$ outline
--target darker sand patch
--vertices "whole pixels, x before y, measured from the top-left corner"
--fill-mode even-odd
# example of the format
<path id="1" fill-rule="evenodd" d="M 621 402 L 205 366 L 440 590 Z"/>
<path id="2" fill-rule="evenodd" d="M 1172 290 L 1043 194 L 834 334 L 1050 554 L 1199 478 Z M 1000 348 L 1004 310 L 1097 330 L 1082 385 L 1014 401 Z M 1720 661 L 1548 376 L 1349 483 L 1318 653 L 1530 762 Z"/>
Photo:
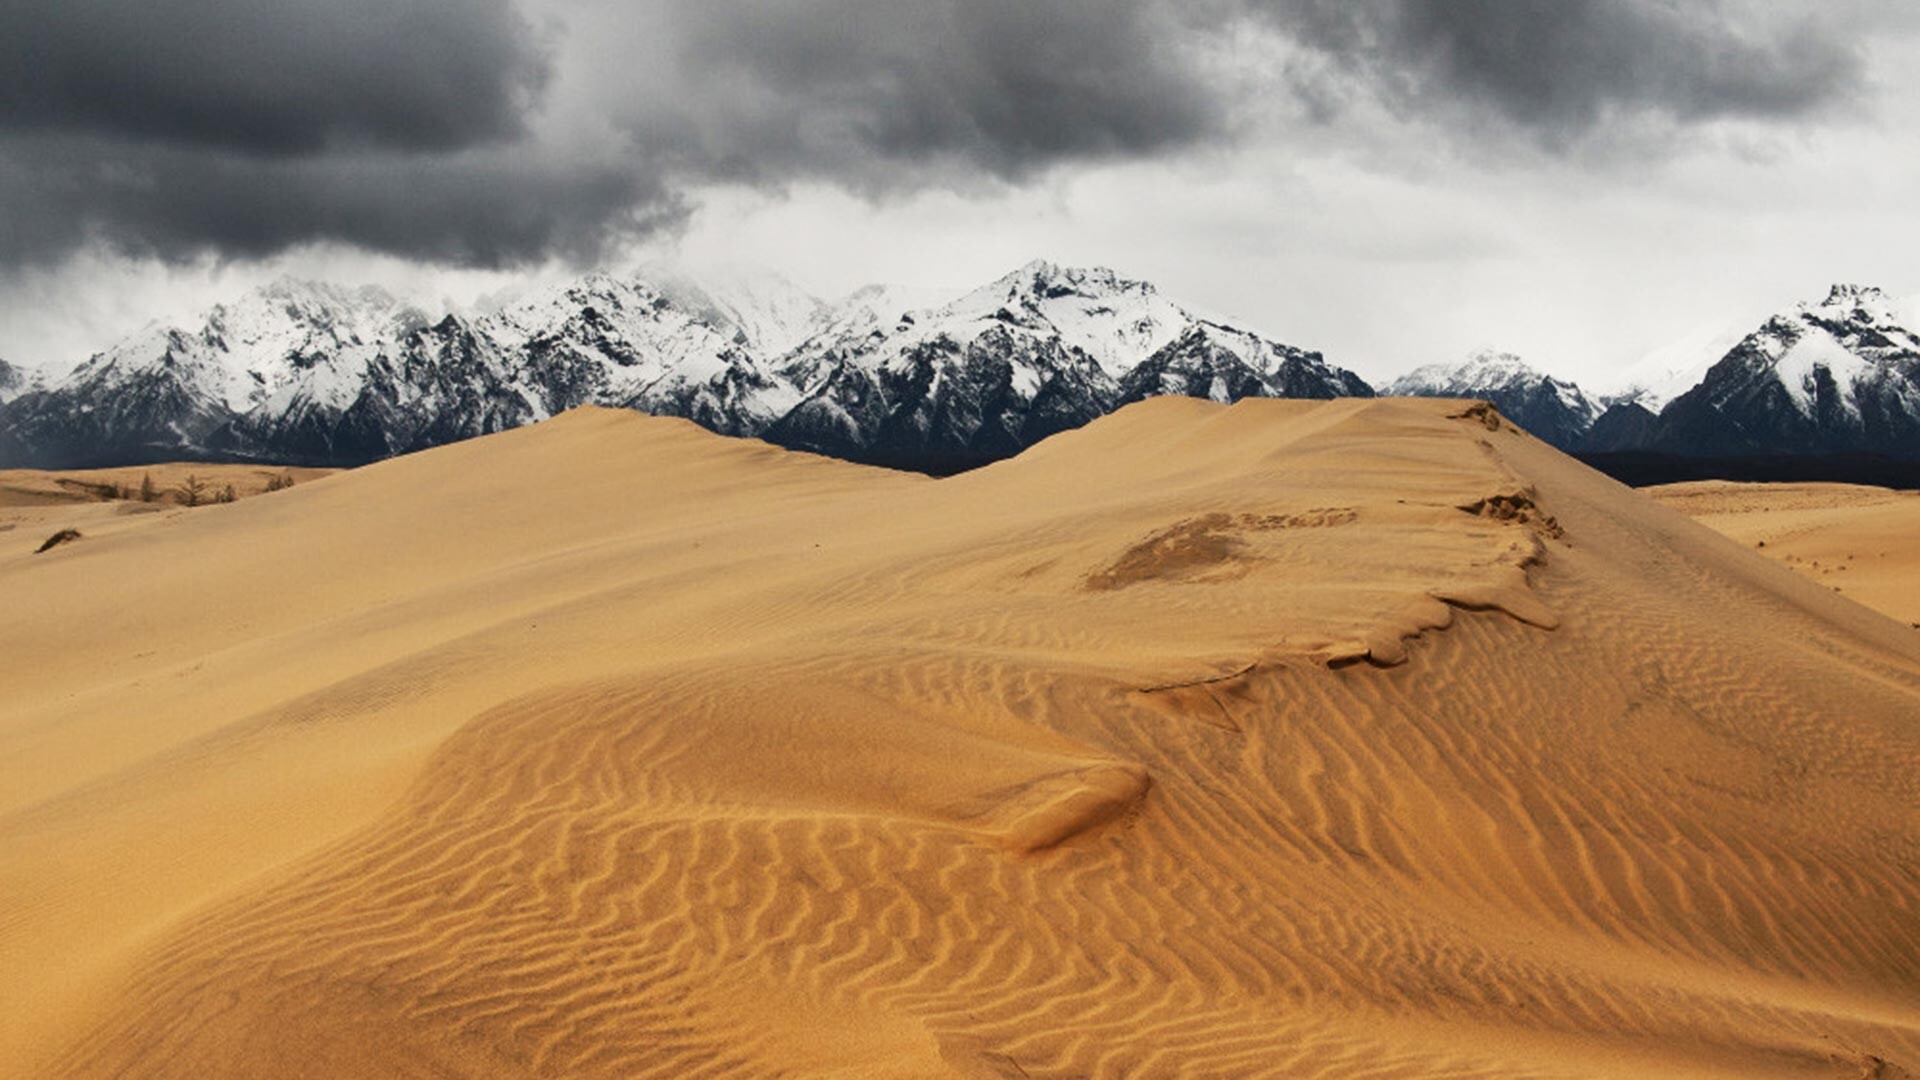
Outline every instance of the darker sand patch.
<path id="1" fill-rule="evenodd" d="M 1358 515 L 1351 507 L 1316 508 L 1292 514 L 1246 514 L 1211 513 L 1187 519 L 1153 533 L 1132 546 L 1110 565 L 1087 576 L 1083 586 L 1090 591 L 1106 591 L 1155 580 L 1222 581 L 1241 577 L 1258 557 L 1248 549 L 1248 534 L 1288 529 L 1333 527 L 1353 523 Z"/>

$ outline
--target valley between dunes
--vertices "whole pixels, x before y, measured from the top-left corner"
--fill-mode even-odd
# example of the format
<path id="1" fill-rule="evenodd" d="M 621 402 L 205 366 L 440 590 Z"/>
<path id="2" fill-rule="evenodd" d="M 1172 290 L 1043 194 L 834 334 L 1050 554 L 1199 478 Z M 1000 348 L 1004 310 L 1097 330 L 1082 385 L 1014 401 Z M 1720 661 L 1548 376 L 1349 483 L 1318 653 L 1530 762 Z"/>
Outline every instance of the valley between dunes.
<path id="1" fill-rule="evenodd" d="M 22 1077 L 1908 1077 L 1920 1068 L 1920 635 L 1591 471 L 1467 402 L 1406 400 L 1204 402 L 1163 397 L 1132 406 L 997 465 L 935 481 L 713 436 L 683 421 L 594 409 L 222 505 L 137 518 L 45 553 L 0 549 L 0 1070 Z"/>

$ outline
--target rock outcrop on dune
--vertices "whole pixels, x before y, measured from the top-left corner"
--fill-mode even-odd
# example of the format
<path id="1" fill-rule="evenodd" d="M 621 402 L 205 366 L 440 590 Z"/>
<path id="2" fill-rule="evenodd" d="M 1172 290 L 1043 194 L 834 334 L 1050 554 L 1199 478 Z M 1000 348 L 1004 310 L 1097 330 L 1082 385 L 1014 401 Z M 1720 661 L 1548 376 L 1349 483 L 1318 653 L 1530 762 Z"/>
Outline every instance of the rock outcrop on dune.
<path id="1" fill-rule="evenodd" d="M 161 515 L 37 555 L 0 555 L 0 583 L 18 617 L 0 626 L 0 1058 L 21 1076 L 350 1076 L 1709 1077 L 1899 1076 L 1920 1066 L 1920 636 L 1587 470 L 1479 406 L 1443 401 L 1154 400 L 1124 408 L 1000 463 L 945 479 L 863 468 L 622 411 L 587 410 L 210 509 Z"/>

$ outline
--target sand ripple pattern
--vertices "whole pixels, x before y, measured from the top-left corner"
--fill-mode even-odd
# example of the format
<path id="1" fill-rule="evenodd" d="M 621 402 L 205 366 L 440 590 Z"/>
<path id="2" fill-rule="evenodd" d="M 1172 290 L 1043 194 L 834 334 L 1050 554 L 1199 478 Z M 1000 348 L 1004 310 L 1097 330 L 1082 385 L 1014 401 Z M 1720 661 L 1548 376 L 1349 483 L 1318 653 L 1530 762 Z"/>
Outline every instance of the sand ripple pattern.
<path id="1" fill-rule="evenodd" d="M 861 557 L 830 579 L 750 595 L 732 647 L 643 656 L 567 679 L 533 680 L 452 725 L 396 802 L 360 828 L 186 915 L 147 949 L 104 1016 L 53 1063 L 65 1076 L 792 1077 L 1898 1077 L 1920 1062 L 1920 650 L 1813 592 L 1782 591 L 1776 572 L 1507 429 L 1421 406 L 1286 413 L 1289 438 L 1260 458 L 1313 489 L 1239 508 L 1157 503 L 1090 543 L 1078 524 L 1057 542 L 977 546 L 919 572 Z M 1460 454 L 1400 483 L 1420 505 L 1410 511 L 1322 476 L 1315 462 L 1370 437 L 1394 463 L 1408 429 Z M 1398 553 L 1422 578 L 1391 590 L 1332 577 L 1393 556 L 1356 547 L 1418 518 L 1435 537 Z M 1348 588 L 1356 614 L 1306 630 L 1243 597 Z M 774 635 L 760 626 L 855 597 L 876 631 Z M 1474 491 L 1506 499 L 1524 476 L 1530 516 L 1461 514 Z M 1022 477 L 1018 461 L 963 481 L 1004 488 Z M 1039 487 L 1067 451 L 1050 443 L 1031 465 Z"/>

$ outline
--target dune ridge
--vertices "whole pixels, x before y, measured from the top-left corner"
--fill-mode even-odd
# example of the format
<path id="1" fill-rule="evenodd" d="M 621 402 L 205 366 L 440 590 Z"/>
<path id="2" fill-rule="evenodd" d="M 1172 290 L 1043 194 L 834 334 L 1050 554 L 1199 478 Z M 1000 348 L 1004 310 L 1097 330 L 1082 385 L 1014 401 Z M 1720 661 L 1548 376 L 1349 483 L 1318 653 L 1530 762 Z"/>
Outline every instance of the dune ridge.
<path id="1" fill-rule="evenodd" d="M 1456 402 L 1150 400 L 976 472 L 935 482 L 714 437 L 681 422 L 593 409 L 31 557 L 0 555 L 0 581 L 28 615 L 1 620 L 0 991 L 0 1054 L 49 1076 L 1899 1077 L 1920 1062 L 1920 643 L 1903 628 L 1583 468 L 1491 414 Z"/>

